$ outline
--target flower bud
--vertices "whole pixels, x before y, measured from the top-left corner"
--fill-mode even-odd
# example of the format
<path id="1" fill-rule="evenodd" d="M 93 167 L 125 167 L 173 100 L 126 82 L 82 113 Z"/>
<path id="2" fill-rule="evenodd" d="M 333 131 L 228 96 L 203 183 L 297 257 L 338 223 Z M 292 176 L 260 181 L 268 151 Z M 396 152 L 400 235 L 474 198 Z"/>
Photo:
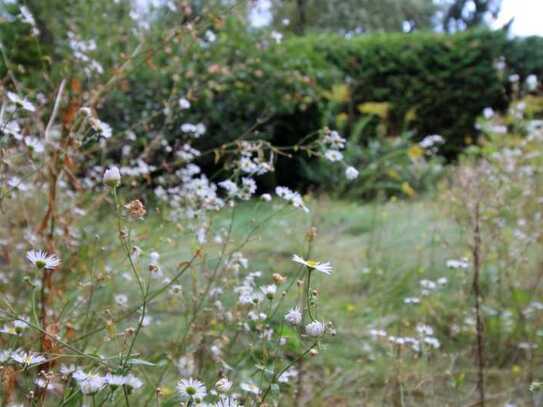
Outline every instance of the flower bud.
<path id="1" fill-rule="evenodd" d="M 351 166 L 348 166 L 345 171 L 345 175 L 348 180 L 352 180 L 356 179 L 359 175 L 359 171 L 355 168 Z"/>
<path id="2" fill-rule="evenodd" d="M 307 324 L 305 328 L 306 334 L 313 337 L 317 337 L 321 336 L 325 333 L 326 329 L 326 327 L 325 323 L 318 321 L 314 321 L 308 324 Z"/>
<path id="3" fill-rule="evenodd" d="M 278 273 L 274 273 L 272 276 L 273 281 L 277 284 L 282 284 L 286 281 L 286 277 L 285 277 Z"/>
<path id="4" fill-rule="evenodd" d="M 228 392 L 232 386 L 232 382 L 231 382 L 226 378 L 222 378 L 216 382 L 215 387 L 219 392 L 224 393 Z"/>
<path id="5" fill-rule="evenodd" d="M 111 167 L 105 171 L 103 178 L 103 183 L 107 185 L 112 187 L 116 187 L 120 185 L 121 181 L 121 175 L 119 169 L 115 166 Z"/>

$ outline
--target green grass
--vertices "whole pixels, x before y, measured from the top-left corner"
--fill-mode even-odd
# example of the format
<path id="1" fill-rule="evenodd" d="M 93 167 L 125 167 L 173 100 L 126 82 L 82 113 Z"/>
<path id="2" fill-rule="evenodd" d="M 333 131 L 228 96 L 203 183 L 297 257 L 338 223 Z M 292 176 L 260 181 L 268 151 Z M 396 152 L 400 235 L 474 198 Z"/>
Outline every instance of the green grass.
<path id="1" fill-rule="evenodd" d="M 264 274 L 262 281 L 269 281 L 276 271 L 292 279 L 298 269 L 290 259 L 293 253 L 305 255 L 307 250 L 306 232 L 314 225 L 319 233 L 311 246 L 311 257 L 320 261 L 330 261 L 335 266 L 332 277 L 317 273 L 313 282 L 319 290 L 318 317 L 334 321 L 338 335 L 326 341 L 318 357 L 310 359 L 304 381 L 304 396 L 311 406 L 345 405 L 452 406 L 469 405 L 475 398 L 474 334 L 470 331 L 451 334 L 453 325 L 462 325 L 472 306 L 469 272 L 446 269 L 446 259 L 467 257 L 467 238 L 432 199 L 365 204 L 321 199 L 310 202 L 311 214 L 290 208 L 284 209 L 278 201 L 271 204 L 249 202 L 215 217 L 211 223 L 214 231 L 226 228 L 233 219 L 229 248 L 244 245 L 242 251 L 250 260 L 249 271 L 261 270 Z M 162 268 L 171 275 L 179 261 L 186 261 L 198 247 L 191 232 L 168 220 L 165 211 L 158 214 L 151 210 L 145 220 L 138 223 L 133 236 L 145 253 L 155 250 L 160 251 Z M 521 355 L 497 365 L 492 342 L 487 347 L 489 392 L 502 404 L 514 399 L 520 407 L 529 399 L 526 362 Z M 149 348 L 168 349 L 178 343 L 183 324 L 165 322 L 172 303 L 151 304 L 151 314 L 162 322 L 144 330 L 135 349 L 145 353 Z M 413 336 L 416 323 L 424 323 L 432 326 L 442 345 L 440 349 L 418 354 L 393 347 L 369 337 L 369 329 L 386 329 L 389 335 Z M 105 285 L 98 294 L 104 302 L 110 301 L 115 290 L 127 292 L 118 272 L 128 271 L 119 254 L 110 266 L 116 272 L 111 285 Z M 103 223 L 86 225 L 88 237 L 97 232 L 115 241 L 114 224 L 106 217 Z M 449 282 L 429 296 L 421 296 L 420 279 L 436 280 L 445 276 Z M 202 263 L 211 268 L 216 264 L 220 245 L 216 244 L 202 254 Z M 417 305 L 404 304 L 405 297 L 418 297 L 422 302 Z M 191 275 L 184 275 L 180 281 L 186 288 L 191 286 Z M 128 293 L 131 300 L 137 299 L 137 290 Z M 134 318 L 118 328 L 134 325 Z M 286 297 L 284 309 L 288 308 L 291 297 Z M 179 305 L 180 316 L 187 310 Z"/>

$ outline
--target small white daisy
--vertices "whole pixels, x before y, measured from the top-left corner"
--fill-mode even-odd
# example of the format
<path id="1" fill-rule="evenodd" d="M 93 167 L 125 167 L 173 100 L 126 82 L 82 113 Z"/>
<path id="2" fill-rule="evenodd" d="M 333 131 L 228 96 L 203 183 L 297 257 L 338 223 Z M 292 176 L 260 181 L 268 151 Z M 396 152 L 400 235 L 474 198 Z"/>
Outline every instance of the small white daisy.
<path id="1" fill-rule="evenodd" d="M 305 330 L 307 335 L 315 337 L 318 337 L 323 335 L 326 329 L 326 326 L 324 322 L 316 321 L 314 321 L 306 325 Z"/>
<path id="2" fill-rule="evenodd" d="M 328 161 L 333 162 L 341 161 L 343 158 L 343 154 L 340 152 L 336 150 L 327 150 L 324 155 L 324 156 Z"/>
<path id="3" fill-rule="evenodd" d="M 60 383 L 52 382 L 43 378 L 37 377 L 34 382 L 37 386 L 41 388 L 52 392 L 59 391 L 62 389 L 62 385 Z"/>
<path id="4" fill-rule="evenodd" d="M 270 300 L 272 300 L 274 297 L 277 291 L 277 287 L 275 284 L 271 284 L 266 286 L 260 287 L 261 292 Z"/>
<path id="5" fill-rule="evenodd" d="M 10 359 L 13 352 L 14 351 L 7 349 L 9 350 L 0 350 L 0 363 L 4 363 L 8 361 Z"/>
<path id="6" fill-rule="evenodd" d="M 169 290 L 169 294 L 172 296 L 175 296 L 182 295 L 183 291 L 183 289 L 182 285 L 177 284 L 173 284 L 170 288 Z"/>
<path id="7" fill-rule="evenodd" d="M 125 385 L 132 387 L 134 389 L 138 389 L 142 387 L 144 383 L 138 378 L 132 374 L 129 374 L 129 375 L 125 377 Z"/>
<path id="8" fill-rule="evenodd" d="M 25 137 L 24 140 L 26 146 L 34 152 L 38 154 L 40 154 L 44 152 L 45 148 L 43 144 L 40 140 L 35 137 Z"/>
<path id="9" fill-rule="evenodd" d="M 352 180 L 356 179 L 359 175 L 359 171 L 355 168 L 352 166 L 348 166 L 345 171 L 345 175 L 348 180 Z"/>
<path id="10" fill-rule="evenodd" d="M 188 379 L 183 379 L 178 382 L 176 387 L 179 395 L 182 401 L 192 400 L 196 401 L 200 401 L 207 396 L 207 391 L 205 385 L 201 382 L 197 380 L 190 378 L 186 378 Z"/>
<path id="11" fill-rule="evenodd" d="M 107 383 L 106 378 L 98 374 L 93 373 L 87 374 L 81 370 L 77 370 L 72 377 L 79 383 L 80 389 L 83 394 L 93 394 L 101 390 Z"/>
<path id="12" fill-rule="evenodd" d="M 332 272 L 333 268 L 329 262 L 323 263 L 317 262 L 319 261 L 310 260 L 306 260 L 299 256 L 295 254 L 292 258 L 293 261 L 306 266 L 307 267 L 311 269 L 314 269 L 326 274 L 331 275 L 331 270 Z"/>
<path id="13" fill-rule="evenodd" d="M 126 380 L 124 376 L 118 375 L 107 374 L 104 378 L 106 384 L 110 385 L 111 386 L 121 386 L 125 384 Z"/>
<path id="14" fill-rule="evenodd" d="M 216 407 L 239 407 L 241 406 L 237 400 L 233 397 L 229 396 L 221 396 L 219 400 L 214 404 L 211 406 Z"/>
<path id="15" fill-rule="evenodd" d="M 298 370 L 297 370 L 293 367 L 291 367 L 280 375 L 278 378 L 278 382 L 281 383 L 287 383 L 293 379 L 297 378 L 298 376 Z"/>
<path id="16" fill-rule="evenodd" d="M 115 187 L 120 185 L 121 181 L 121 175 L 119 170 L 117 166 L 113 166 L 111 167 L 105 171 L 103 178 L 103 183 L 107 185 Z"/>
<path id="17" fill-rule="evenodd" d="M 224 393 L 228 392 L 231 388 L 232 386 L 232 382 L 227 379 L 225 377 L 220 379 L 215 383 L 215 387 L 219 392 Z"/>
<path id="18" fill-rule="evenodd" d="M 468 259 L 464 258 L 457 260 L 455 259 L 447 260 L 446 265 L 448 268 L 453 269 L 459 269 L 464 270 L 468 269 L 470 265 Z"/>
<path id="19" fill-rule="evenodd" d="M 52 254 L 48 255 L 46 251 L 42 250 L 31 250 L 26 253 L 26 258 L 39 269 L 55 269 L 60 264 L 60 260 L 57 256 Z"/>
<path id="20" fill-rule="evenodd" d="M 251 393 L 258 396 L 260 394 L 260 390 L 258 386 L 252 383 L 248 382 L 244 382 L 240 384 L 241 391 L 242 390 L 246 392 Z"/>
<path id="21" fill-rule="evenodd" d="M 95 131 L 105 138 L 108 139 L 112 136 L 112 128 L 106 123 L 94 117 L 91 117 L 90 120 L 91 125 Z"/>
<path id="22" fill-rule="evenodd" d="M 190 108 L 191 106 L 190 101 L 183 97 L 184 98 L 180 98 L 178 103 L 181 110 L 185 110 Z"/>
<path id="23" fill-rule="evenodd" d="M 11 353 L 11 358 L 16 362 L 25 366 L 26 367 L 43 363 L 47 361 L 45 357 L 37 353 L 31 352 L 27 352 L 22 350 L 18 350 Z"/>
<path id="24" fill-rule="evenodd" d="M 285 316 L 285 320 L 289 323 L 293 325 L 297 325 L 301 323 L 302 319 L 302 315 L 301 311 L 299 307 L 295 307 L 288 311 L 286 315 Z"/>
<path id="25" fill-rule="evenodd" d="M 69 365 L 66 365 L 62 364 L 59 370 L 62 375 L 67 376 L 71 375 L 72 374 L 77 370 L 77 366 L 73 364 Z"/>
<path id="26" fill-rule="evenodd" d="M 18 95 L 12 92 L 7 91 L 7 95 L 8 99 L 12 102 L 16 104 L 21 106 L 24 109 L 31 112 L 35 112 L 36 110 L 33 104 L 26 99 L 27 98 L 22 98 Z"/>
<path id="27" fill-rule="evenodd" d="M 122 307 L 126 306 L 128 302 L 128 298 L 127 295 L 123 294 L 118 294 L 114 296 L 114 301 L 115 299 L 116 304 Z"/>

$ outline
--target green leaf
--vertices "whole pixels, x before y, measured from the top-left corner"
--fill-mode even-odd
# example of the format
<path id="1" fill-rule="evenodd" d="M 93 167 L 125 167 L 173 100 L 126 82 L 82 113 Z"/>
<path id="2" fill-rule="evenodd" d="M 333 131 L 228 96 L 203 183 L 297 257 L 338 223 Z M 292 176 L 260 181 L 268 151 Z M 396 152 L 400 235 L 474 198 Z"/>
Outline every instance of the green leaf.
<path id="1" fill-rule="evenodd" d="M 133 359 L 129 359 L 127 363 L 131 365 L 138 365 L 153 366 L 157 366 L 157 364 L 140 359 L 135 358 Z"/>

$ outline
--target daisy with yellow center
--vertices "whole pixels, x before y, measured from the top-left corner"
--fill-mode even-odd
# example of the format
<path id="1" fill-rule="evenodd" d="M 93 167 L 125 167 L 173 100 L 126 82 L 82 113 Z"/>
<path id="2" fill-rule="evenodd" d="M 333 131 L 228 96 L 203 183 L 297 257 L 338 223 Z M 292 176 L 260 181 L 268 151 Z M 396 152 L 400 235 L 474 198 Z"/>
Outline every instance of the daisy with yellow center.
<path id="1" fill-rule="evenodd" d="M 313 260 L 306 260 L 299 256 L 295 254 L 294 254 L 292 258 L 293 261 L 297 263 L 301 264 L 311 269 L 314 269 L 330 276 L 333 269 L 333 268 L 330 262 L 323 263 Z"/>
<path id="2" fill-rule="evenodd" d="M 31 250 L 26 253 L 27 260 L 31 262 L 36 268 L 41 269 L 54 269 L 60 265 L 60 260 L 57 256 L 53 254 L 49 254 L 44 250 Z"/>

